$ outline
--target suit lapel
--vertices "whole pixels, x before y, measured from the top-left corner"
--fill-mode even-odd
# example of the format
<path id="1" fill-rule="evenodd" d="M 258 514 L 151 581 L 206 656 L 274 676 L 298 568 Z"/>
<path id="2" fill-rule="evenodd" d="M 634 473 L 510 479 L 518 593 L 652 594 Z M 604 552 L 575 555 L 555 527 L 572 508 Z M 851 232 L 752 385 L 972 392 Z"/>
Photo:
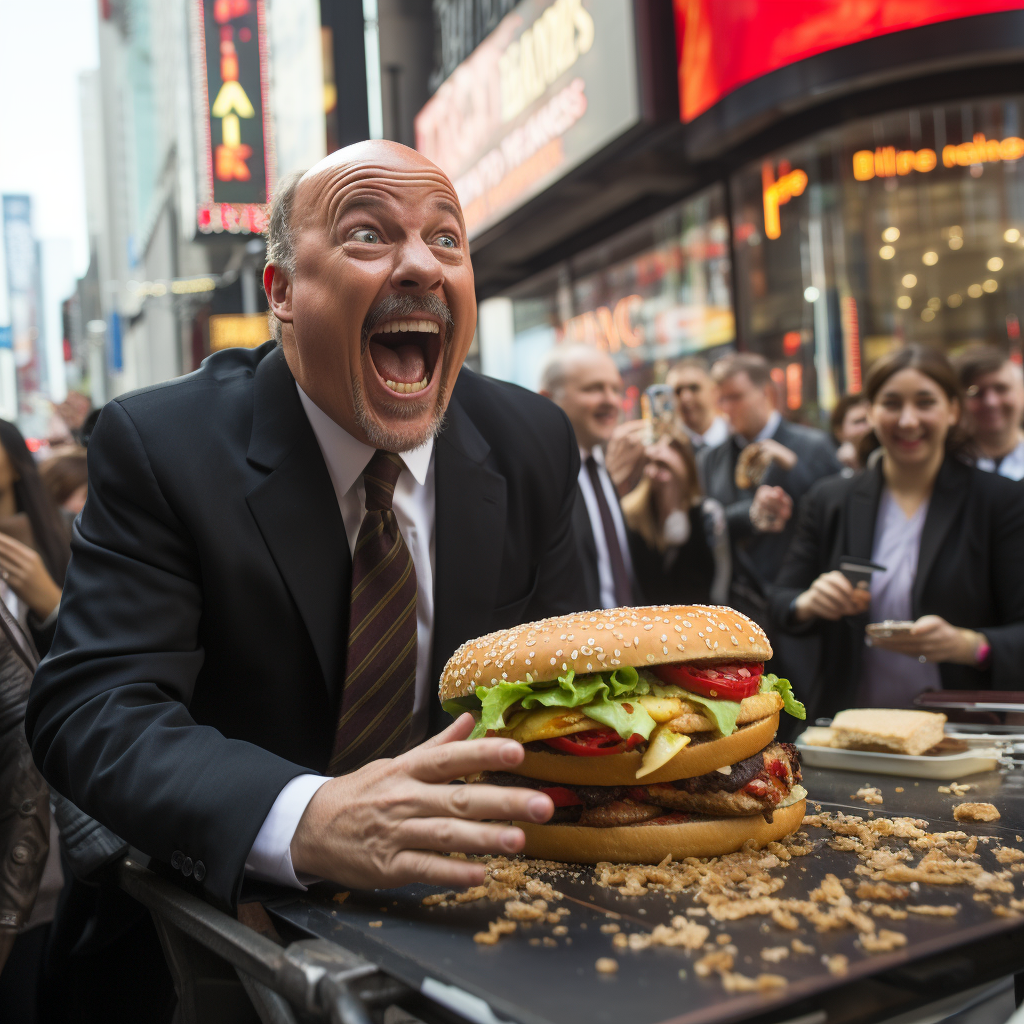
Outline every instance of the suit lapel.
<path id="1" fill-rule="evenodd" d="M 246 494 L 248 506 L 307 628 L 331 696 L 339 693 L 344 669 L 344 651 L 341 639 L 347 629 L 351 568 L 351 557 L 338 502 L 320 449 L 301 404 L 293 378 L 279 347 L 264 359 L 258 367 L 254 383 L 253 427 L 247 458 L 269 474 Z"/>
<path id="2" fill-rule="evenodd" d="M 435 603 L 432 678 L 438 679 L 448 657 L 462 641 L 488 632 L 495 605 L 495 592 L 504 547 L 506 486 L 505 478 L 486 465 L 490 447 L 459 404 L 457 387 L 447 411 L 445 428 L 438 437 L 435 449 Z"/>
<path id="3" fill-rule="evenodd" d="M 970 471 L 968 467 L 947 457 L 941 466 L 932 494 L 922 532 L 918 563 L 913 592 L 912 606 L 916 617 L 920 608 L 921 596 L 929 574 L 938 556 L 944 541 L 960 512 L 968 494 Z"/>
<path id="4" fill-rule="evenodd" d="M 868 560 L 871 558 L 878 507 L 882 492 L 883 480 L 880 461 L 877 465 L 864 471 L 855 482 L 848 497 L 848 511 L 846 533 L 846 550 L 839 553 Z"/>

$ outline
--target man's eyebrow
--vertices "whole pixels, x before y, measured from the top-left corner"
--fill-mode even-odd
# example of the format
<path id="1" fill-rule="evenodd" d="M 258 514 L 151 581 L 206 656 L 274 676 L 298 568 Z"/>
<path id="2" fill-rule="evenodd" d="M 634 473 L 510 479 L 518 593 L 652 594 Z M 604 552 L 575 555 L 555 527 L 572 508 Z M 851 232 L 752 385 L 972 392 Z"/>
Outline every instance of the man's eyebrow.
<path id="1" fill-rule="evenodd" d="M 462 225 L 463 221 L 462 213 L 458 205 L 447 199 L 437 199 L 434 204 L 436 209 L 450 214 L 455 217 L 458 222 Z"/>
<path id="2" fill-rule="evenodd" d="M 388 212 L 388 202 L 382 198 L 374 195 L 356 193 L 343 198 L 337 208 L 335 216 L 339 217 L 351 210 L 361 209 L 383 215 Z"/>

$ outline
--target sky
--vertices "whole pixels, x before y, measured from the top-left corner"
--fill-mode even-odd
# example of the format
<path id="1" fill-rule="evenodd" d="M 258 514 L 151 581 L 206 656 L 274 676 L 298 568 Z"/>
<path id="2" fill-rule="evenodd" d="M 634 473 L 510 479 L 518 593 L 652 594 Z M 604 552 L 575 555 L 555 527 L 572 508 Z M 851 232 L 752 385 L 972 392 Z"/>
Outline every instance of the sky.
<path id="1" fill-rule="evenodd" d="M 33 198 L 34 233 L 38 239 L 70 239 L 74 273 L 80 277 L 88 267 L 88 253 L 78 83 L 79 74 L 98 65 L 97 22 L 97 0 L 0 0 L 0 157 L 0 193 L 29 193 Z"/>

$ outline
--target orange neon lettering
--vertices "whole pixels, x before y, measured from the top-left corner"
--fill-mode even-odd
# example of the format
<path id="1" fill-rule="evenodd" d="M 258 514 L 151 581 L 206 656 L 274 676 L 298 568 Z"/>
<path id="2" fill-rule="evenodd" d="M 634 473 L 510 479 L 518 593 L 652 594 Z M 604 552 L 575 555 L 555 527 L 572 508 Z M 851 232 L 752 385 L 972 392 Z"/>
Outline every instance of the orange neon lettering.
<path id="1" fill-rule="evenodd" d="M 869 150 L 861 150 L 853 154 L 853 174 L 855 179 L 859 181 L 864 181 L 872 179 L 875 175 L 874 153 Z"/>
<path id="2" fill-rule="evenodd" d="M 635 328 L 630 324 L 633 311 L 636 307 L 642 304 L 642 296 L 633 294 L 622 299 L 616 303 L 614 311 L 614 320 L 618 335 L 627 347 L 638 347 L 644 342 L 644 334 L 642 326 Z"/>
<path id="3" fill-rule="evenodd" d="M 942 151 L 942 158 L 944 166 L 948 168 L 956 166 L 957 162 L 957 147 L 953 145 L 945 145 Z"/>
<path id="4" fill-rule="evenodd" d="M 600 330 L 601 338 L 604 343 L 601 347 L 613 352 L 619 351 L 621 347 L 619 335 L 610 309 L 606 306 L 601 306 L 595 311 Z"/>
<path id="5" fill-rule="evenodd" d="M 801 195 L 806 187 L 808 180 L 807 174 L 799 169 L 790 171 L 775 181 L 771 165 L 767 161 L 762 167 L 762 176 L 765 236 L 770 239 L 777 239 L 781 235 L 780 205 L 787 204 L 792 197 Z"/>

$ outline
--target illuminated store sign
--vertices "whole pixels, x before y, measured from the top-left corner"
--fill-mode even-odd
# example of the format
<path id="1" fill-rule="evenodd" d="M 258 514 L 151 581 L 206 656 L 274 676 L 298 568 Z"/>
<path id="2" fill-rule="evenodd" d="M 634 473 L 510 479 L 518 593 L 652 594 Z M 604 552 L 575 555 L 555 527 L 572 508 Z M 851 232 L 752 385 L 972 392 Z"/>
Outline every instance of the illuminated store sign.
<path id="1" fill-rule="evenodd" d="M 762 167 L 762 183 L 765 236 L 770 239 L 778 239 L 781 233 L 780 206 L 788 203 L 792 197 L 801 195 L 808 184 L 808 175 L 802 170 L 790 170 L 788 164 L 784 161 L 779 164 L 779 175 L 776 180 L 771 162 L 765 162 Z"/>
<path id="2" fill-rule="evenodd" d="M 201 232 L 261 232 L 267 227 L 268 203 L 273 183 L 273 166 L 267 85 L 268 81 L 264 0 L 197 0 L 194 12 L 193 52 L 196 85 L 199 150 L 199 193 L 197 207 L 197 226 Z"/>
<path id="3" fill-rule="evenodd" d="M 632 2 L 625 0 L 522 0 L 441 86 L 416 117 L 416 147 L 450 176 L 460 197 L 470 237 L 475 237 L 636 124 L 640 117 L 636 65 Z"/>
<path id="4" fill-rule="evenodd" d="M 755 3 L 720 0 L 675 0 L 677 39 L 681 41 L 679 67 L 681 120 L 688 123 L 737 88 L 775 70 L 825 52 L 868 39 L 944 21 L 1023 8 L 1022 0 L 860 0 L 839 5 L 836 0 L 759 0 Z"/>
<path id="5" fill-rule="evenodd" d="M 915 151 L 907 150 L 897 150 L 893 145 L 855 152 L 853 156 L 853 174 L 856 180 L 865 181 L 876 177 L 889 177 L 906 175 L 913 171 L 927 173 L 935 169 L 938 163 L 935 151 L 927 148 Z M 942 163 L 945 168 L 968 167 L 987 162 L 1015 161 L 1024 156 L 1024 139 L 1012 135 L 1002 140 L 987 139 L 983 133 L 975 133 L 972 142 L 944 146 L 942 150 Z"/>

